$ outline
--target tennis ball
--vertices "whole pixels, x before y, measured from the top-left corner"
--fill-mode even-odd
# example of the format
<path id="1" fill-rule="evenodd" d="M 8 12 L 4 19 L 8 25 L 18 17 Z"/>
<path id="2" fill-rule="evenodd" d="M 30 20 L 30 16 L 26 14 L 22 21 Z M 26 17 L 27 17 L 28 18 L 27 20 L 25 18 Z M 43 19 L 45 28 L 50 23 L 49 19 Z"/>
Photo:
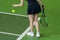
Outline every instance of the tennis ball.
<path id="1" fill-rule="evenodd" d="M 13 8 L 12 12 L 14 13 L 15 11 Z"/>

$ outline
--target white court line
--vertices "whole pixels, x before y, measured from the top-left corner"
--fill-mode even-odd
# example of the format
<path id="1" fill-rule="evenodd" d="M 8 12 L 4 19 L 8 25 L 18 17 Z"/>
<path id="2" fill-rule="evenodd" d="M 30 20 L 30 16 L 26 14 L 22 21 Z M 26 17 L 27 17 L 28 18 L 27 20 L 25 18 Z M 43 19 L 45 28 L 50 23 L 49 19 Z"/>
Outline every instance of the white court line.
<path id="1" fill-rule="evenodd" d="M 15 40 L 20 40 L 27 34 L 30 29 L 30 27 L 28 27 L 17 39 Z"/>
<path id="2" fill-rule="evenodd" d="M 18 14 L 12 13 L 4 12 L 0 12 L 0 14 L 5 14 L 17 16 L 28 17 L 27 15 Z M 38 17 L 38 20 L 40 20 L 40 17 Z"/>
<path id="3" fill-rule="evenodd" d="M 5 34 L 15 36 L 21 36 L 18 34 L 11 33 L 5 32 L 0 32 L 0 34 Z"/>
<path id="4" fill-rule="evenodd" d="M 12 13 L 4 12 L 0 12 L 0 14 L 5 14 L 17 16 L 28 17 L 27 15 L 24 15 Z"/>

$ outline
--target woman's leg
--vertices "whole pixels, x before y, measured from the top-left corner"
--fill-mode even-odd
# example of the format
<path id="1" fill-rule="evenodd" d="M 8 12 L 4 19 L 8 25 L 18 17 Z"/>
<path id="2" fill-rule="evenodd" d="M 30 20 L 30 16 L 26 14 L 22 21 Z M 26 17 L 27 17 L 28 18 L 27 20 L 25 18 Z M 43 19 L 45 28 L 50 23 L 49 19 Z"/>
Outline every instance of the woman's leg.
<path id="1" fill-rule="evenodd" d="M 36 36 L 39 37 L 40 37 L 40 31 L 38 19 L 38 14 L 35 14 L 34 19 L 36 26 L 37 33 Z"/>
<path id="2" fill-rule="evenodd" d="M 33 31 L 33 15 L 28 15 L 30 23 L 30 29 L 32 33 Z"/>
<path id="3" fill-rule="evenodd" d="M 31 14 L 32 15 L 28 15 L 30 23 L 29 27 L 30 25 L 30 32 L 27 33 L 27 35 L 34 36 L 34 32 L 33 31 L 34 27 L 33 29 L 33 15 Z"/>

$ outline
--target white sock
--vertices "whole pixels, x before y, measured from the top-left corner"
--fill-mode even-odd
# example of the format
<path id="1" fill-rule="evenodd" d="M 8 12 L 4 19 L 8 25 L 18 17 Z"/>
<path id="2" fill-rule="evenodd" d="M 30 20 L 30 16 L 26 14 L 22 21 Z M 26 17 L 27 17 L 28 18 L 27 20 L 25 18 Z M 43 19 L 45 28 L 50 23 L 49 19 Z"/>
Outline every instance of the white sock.
<path id="1" fill-rule="evenodd" d="M 37 32 L 37 34 L 40 34 L 40 32 Z"/>

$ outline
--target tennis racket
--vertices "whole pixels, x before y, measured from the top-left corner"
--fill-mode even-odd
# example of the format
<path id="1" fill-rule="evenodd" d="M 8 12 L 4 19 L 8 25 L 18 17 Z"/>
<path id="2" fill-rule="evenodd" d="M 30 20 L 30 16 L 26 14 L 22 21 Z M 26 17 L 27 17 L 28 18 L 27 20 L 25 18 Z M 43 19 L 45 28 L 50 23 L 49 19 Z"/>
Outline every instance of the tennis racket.
<path id="1" fill-rule="evenodd" d="M 42 5 L 42 13 L 40 22 L 43 26 L 47 27 L 48 25 L 47 19 L 44 12 L 44 5 Z"/>

